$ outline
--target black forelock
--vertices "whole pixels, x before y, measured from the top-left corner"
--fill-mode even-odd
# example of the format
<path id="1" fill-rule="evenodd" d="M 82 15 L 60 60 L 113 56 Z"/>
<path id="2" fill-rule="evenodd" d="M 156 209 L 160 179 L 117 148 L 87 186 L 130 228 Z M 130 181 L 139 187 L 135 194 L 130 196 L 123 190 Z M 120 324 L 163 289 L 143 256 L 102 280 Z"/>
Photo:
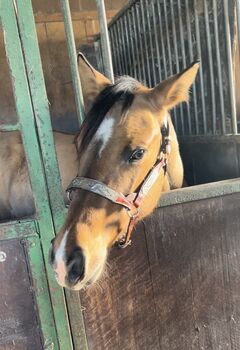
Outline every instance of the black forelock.
<path id="1" fill-rule="evenodd" d="M 85 149 L 89 143 L 99 127 L 104 118 L 110 109 L 118 102 L 122 103 L 122 113 L 129 109 L 134 99 L 134 94 L 140 88 L 140 83 L 136 80 L 128 76 L 123 76 L 116 80 L 114 84 L 110 84 L 103 89 L 97 97 L 92 107 L 86 116 L 83 122 L 78 135 L 78 139 L 80 139 L 80 145 L 78 146 L 81 151 Z"/>

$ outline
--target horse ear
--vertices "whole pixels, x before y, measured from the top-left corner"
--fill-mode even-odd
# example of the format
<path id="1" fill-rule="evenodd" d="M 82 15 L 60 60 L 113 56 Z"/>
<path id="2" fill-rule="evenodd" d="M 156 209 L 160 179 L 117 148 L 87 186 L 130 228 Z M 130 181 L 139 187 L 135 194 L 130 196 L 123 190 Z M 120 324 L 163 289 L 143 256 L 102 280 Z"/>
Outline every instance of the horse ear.
<path id="1" fill-rule="evenodd" d="M 154 104 L 157 108 L 166 107 L 167 109 L 171 109 L 180 103 L 186 101 L 187 103 L 189 96 L 189 90 L 194 81 L 199 68 L 199 61 L 195 61 L 197 62 L 192 63 L 190 67 L 186 68 L 183 72 L 173 76 L 166 80 L 161 83 L 152 89 L 151 93 Z"/>
<path id="2" fill-rule="evenodd" d="M 93 103 L 97 96 L 107 85 L 111 84 L 110 80 L 108 79 L 103 75 L 92 67 L 92 65 L 88 62 L 86 58 L 83 54 L 79 52 L 78 55 L 78 68 L 81 81 L 83 96 L 84 100 L 85 112 L 87 113 L 90 109 L 91 108 Z"/>

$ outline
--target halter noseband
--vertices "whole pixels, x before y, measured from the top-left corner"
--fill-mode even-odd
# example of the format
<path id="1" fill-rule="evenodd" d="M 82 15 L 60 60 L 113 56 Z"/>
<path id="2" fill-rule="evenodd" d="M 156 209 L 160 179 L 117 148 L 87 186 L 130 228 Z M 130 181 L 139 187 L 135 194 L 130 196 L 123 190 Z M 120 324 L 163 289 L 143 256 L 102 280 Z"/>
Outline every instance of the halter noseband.
<path id="1" fill-rule="evenodd" d="M 167 156 L 170 152 L 170 133 L 168 120 L 161 128 L 162 142 L 157 159 L 154 165 L 136 191 L 126 196 L 122 193 L 112 189 L 105 184 L 97 180 L 76 176 L 71 182 L 66 191 L 67 192 L 69 201 L 71 201 L 71 192 L 77 189 L 82 189 L 96 194 L 108 200 L 125 208 L 130 218 L 126 234 L 118 242 L 118 246 L 121 248 L 125 248 L 131 244 L 131 234 L 135 224 L 138 220 L 140 215 L 140 206 L 144 198 L 148 193 L 156 181 L 160 173 L 161 169 L 164 169 L 164 175 L 166 174 L 167 166 Z"/>

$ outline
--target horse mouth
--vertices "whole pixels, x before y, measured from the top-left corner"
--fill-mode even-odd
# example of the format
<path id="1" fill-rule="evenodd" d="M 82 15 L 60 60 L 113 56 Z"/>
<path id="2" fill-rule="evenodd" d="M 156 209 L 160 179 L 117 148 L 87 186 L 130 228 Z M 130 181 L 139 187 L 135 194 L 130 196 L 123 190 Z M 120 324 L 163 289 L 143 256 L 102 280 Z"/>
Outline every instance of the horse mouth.
<path id="1" fill-rule="evenodd" d="M 104 269 L 105 268 L 101 266 L 89 277 L 83 278 L 85 279 L 81 281 L 71 288 L 69 288 L 76 291 L 83 290 L 87 289 L 93 286 L 101 277 Z"/>
<path id="2" fill-rule="evenodd" d="M 75 285 L 71 285 L 67 283 L 62 284 L 59 280 L 58 274 L 55 271 L 55 278 L 57 282 L 60 286 L 70 290 L 77 291 L 84 290 L 88 288 L 93 286 L 100 278 L 103 272 L 104 268 L 104 266 L 100 266 L 89 276 L 87 276 L 82 280 L 76 283 Z"/>

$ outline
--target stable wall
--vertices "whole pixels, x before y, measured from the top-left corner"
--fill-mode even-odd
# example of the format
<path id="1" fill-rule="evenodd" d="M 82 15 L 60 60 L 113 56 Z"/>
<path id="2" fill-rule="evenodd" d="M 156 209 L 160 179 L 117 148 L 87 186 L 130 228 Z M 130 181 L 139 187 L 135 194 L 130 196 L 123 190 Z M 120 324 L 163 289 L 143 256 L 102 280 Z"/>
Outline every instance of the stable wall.
<path id="1" fill-rule="evenodd" d="M 66 43 L 66 39 L 62 14 L 61 15 L 60 0 L 32 0 L 32 3 L 35 16 L 36 27 L 39 43 L 46 86 L 53 126 L 55 130 L 63 130 L 72 132 L 77 130 L 76 112 L 75 103 L 72 85 L 72 81 Z M 71 0 L 70 5 L 72 13 L 73 27 L 75 38 L 76 48 L 88 54 L 88 56 L 96 66 L 97 64 L 93 45 L 94 37 L 99 31 L 98 17 L 96 9 L 96 4 L 95 0 Z M 2 82 L 0 92 L 0 102 L 1 116 L 0 123 L 16 121 L 16 115 L 12 93 L 12 89 L 5 52 L 3 38 L 3 33 L 0 27 L 0 78 Z M 110 20 L 126 2 L 126 0 L 105 0 L 107 19 Z"/>
<path id="2" fill-rule="evenodd" d="M 240 135 L 227 135 L 223 136 L 206 136 L 182 137 L 179 139 L 180 147 L 180 151 L 184 165 L 185 180 L 188 186 L 190 186 L 240 177 Z"/>

